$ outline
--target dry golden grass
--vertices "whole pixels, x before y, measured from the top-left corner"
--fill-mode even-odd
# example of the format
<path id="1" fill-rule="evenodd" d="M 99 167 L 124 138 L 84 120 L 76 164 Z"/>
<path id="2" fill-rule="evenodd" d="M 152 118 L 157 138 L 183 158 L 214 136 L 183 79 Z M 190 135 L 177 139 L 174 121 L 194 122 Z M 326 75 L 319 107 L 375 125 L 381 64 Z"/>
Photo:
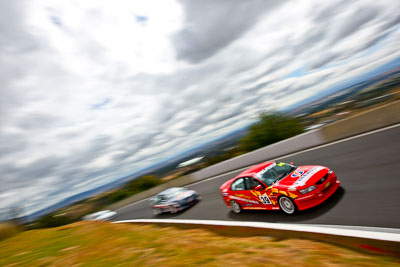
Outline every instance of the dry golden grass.
<path id="1" fill-rule="evenodd" d="M 56 228 L 26 231 L 12 238 L 0 242 L 0 266 L 169 266 L 266 266 L 336 266 L 400 266 L 395 258 L 368 255 L 320 242 L 293 239 L 279 240 L 261 236 L 243 237 L 235 237 L 224 235 L 205 229 L 181 229 L 173 227 L 161 227 L 153 225 L 115 224 L 103 222 L 81 222 L 70 225 Z"/>
<path id="2" fill-rule="evenodd" d="M 0 241 L 7 238 L 11 237 L 15 235 L 19 232 L 19 228 L 15 225 L 11 223 L 0 223 Z"/>

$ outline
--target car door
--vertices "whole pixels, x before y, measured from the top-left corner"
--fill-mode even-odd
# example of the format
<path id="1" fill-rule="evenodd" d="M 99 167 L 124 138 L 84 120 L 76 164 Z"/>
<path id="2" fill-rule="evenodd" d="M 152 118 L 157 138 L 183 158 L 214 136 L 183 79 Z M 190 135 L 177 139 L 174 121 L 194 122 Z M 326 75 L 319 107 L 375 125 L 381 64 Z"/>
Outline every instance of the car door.
<path id="1" fill-rule="evenodd" d="M 251 206 L 265 208 L 266 206 L 271 204 L 270 199 L 265 194 L 265 185 L 264 185 L 256 179 L 252 177 L 245 177 L 245 183 L 247 191 L 247 195 L 248 195 L 252 198 L 250 199 L 257 201 L 258 203 Z M 258 191 L 254 189 L 259 185 L 263 186 L 263 190 Z"/>
<path id="2" fill-rule="evenodd" d="M 257 201 L 252 200 L 251 196 L 249 194 L 249 190 L 247 190 L 244 177 L 243 177 L 236 179 L 231 185 L 231 192 L 230 199 L 234 200 L 238 203 L 239 203 L 241 207 L 245 207 L 252 206 L 258 203 L 257 202 Z"/>

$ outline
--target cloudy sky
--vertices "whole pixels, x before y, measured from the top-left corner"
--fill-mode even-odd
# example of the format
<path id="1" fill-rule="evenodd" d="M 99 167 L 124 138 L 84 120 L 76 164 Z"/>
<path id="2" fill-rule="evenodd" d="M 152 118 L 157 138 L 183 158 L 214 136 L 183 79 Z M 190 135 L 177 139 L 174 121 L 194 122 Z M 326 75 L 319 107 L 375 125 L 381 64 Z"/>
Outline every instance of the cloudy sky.
<path id="1" fill-rule="evenodd" d="M 342 82 L 373 69 L 400 56 L 400 0 L 330 1 L 234 0 L 170 1 L 94 0 L 88 1 L 0 0 L 0 209 L 23 203 L 26 210 L 33 211 L 57 202 L 67 197 L 104 184 L 189 148 L 234 130 L 252 121 L 261 110 L 285 108 Z"/>

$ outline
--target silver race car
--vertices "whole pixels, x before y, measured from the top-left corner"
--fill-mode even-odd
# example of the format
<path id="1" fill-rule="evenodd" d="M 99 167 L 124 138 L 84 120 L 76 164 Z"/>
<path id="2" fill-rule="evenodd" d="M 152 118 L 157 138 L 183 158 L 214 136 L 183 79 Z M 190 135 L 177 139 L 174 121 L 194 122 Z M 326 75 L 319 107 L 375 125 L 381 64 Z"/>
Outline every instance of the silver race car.
<path id="1" fill-rule="evenodd" d="M 183 187 L 174 187 L 163 191 L 151 198 L 150 197 L 150 201 L 153 213 L 156 215 L 166 212 L 172 213 L 172 214 L 190 207 L 197 203 L 201 199 L 197 192 Z"/>

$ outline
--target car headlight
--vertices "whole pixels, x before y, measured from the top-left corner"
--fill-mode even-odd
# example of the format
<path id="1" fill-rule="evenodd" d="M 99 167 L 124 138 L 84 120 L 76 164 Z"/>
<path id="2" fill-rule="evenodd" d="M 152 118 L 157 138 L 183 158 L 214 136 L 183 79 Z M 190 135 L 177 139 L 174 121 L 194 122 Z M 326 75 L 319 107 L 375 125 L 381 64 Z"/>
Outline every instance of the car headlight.
<path id="1" fill-rule="evenodd" d="M 313 185 L 309 187 L 304 189 L 298 191 L 302 194 L 306 194 L 316 189 L 316 186 Z"/>

